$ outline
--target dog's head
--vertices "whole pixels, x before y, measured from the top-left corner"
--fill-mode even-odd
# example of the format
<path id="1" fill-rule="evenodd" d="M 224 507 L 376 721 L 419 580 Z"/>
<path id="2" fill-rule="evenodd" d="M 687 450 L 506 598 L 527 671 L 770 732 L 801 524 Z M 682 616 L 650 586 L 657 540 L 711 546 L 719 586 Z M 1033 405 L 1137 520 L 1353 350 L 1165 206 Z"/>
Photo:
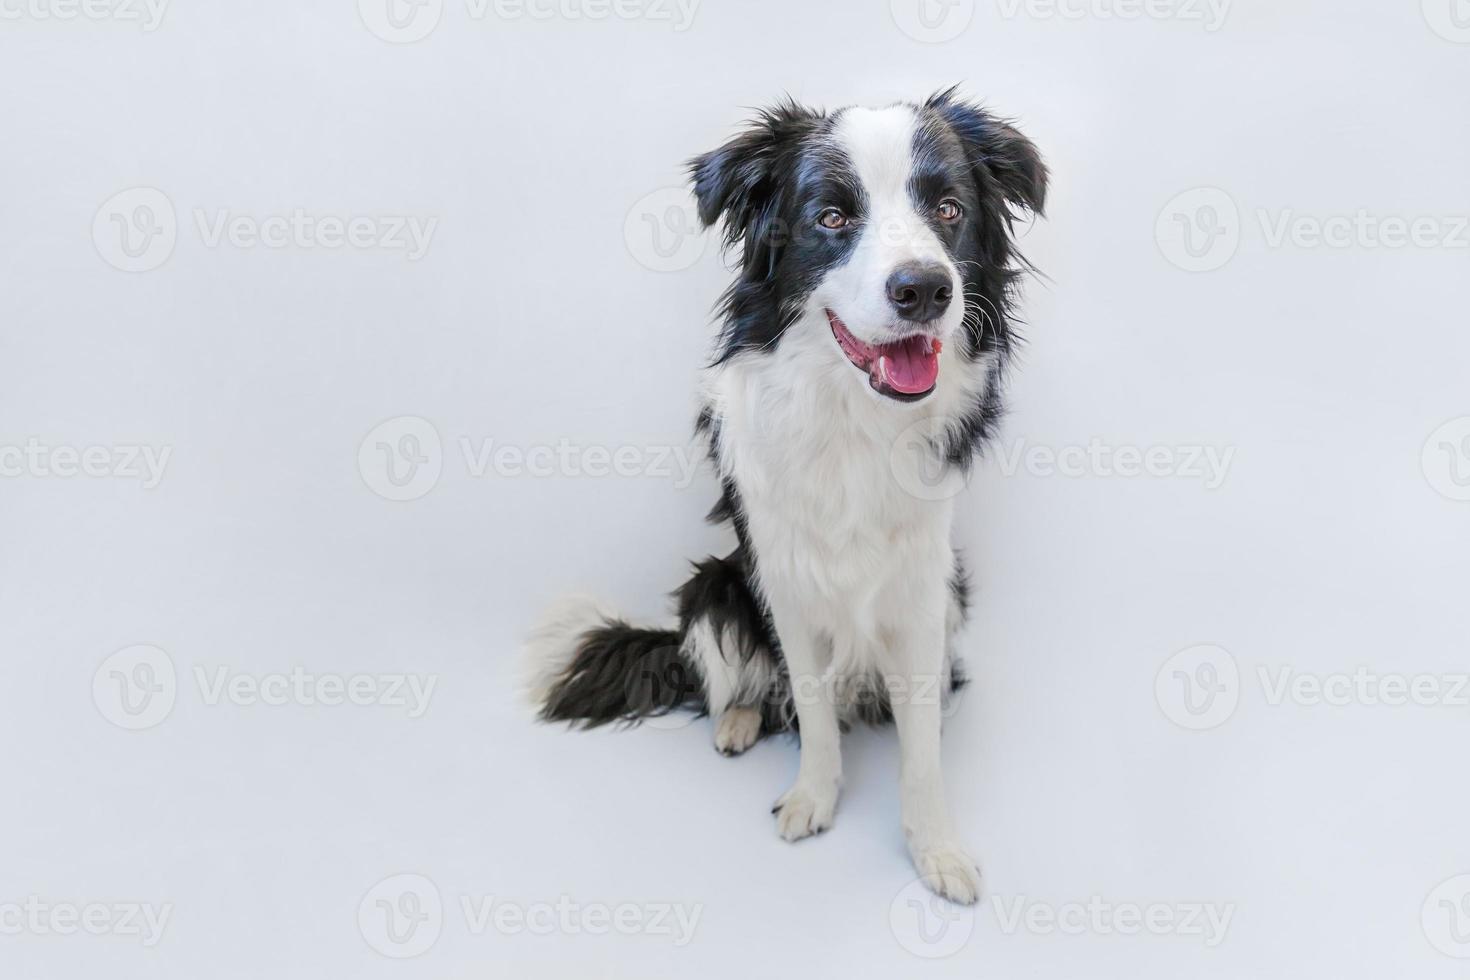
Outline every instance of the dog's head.
<path id="1" fill-rule="evenodd" d="M 793 326 L 830 331 L 832 355 L 850 360 L 879 394 L 908 402 L 924 398 L 937 387 L 940 355 L 970 358 L 1009 348 L 1008 300 L 1014 278 L 1011 224 L 1020 211 L 1042 212 L 1048 175 L 1035 146 L 1011 126 L 948 90 L 920 105 L 902 104 L 882 109 L 850 108 L 824 114 L 789 101 L 764 111 L 735 139 L 690 163 L 700 217 L 707 227 L 724 218 L 727 245 L 741 248 L 741 273 L 724 300 L 726 322 L 719 359 L 773 351 Z"/>

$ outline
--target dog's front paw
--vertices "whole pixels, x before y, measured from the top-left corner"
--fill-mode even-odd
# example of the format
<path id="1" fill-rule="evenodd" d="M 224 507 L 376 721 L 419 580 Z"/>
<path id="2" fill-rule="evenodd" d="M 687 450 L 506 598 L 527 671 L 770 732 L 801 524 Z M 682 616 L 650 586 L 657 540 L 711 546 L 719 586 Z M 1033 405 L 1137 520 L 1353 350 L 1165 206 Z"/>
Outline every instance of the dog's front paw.
<path id="1" fill-rule="evenodd" d="M 981 880 L 977 864 L 960 845 L 952 842 L 942 842 L 932 845 L 915 848 L 912 852 L 913 862 L 925 885 L 939 896 L 959 904 L 969 905 L 977 901 L 980 894 Z"/>
<path id="2" fill-rule="evenodd" d="M 787 841 L 795 841 L 824 831 L 832 827 L 839 790 L 835 784 L 828 788 L 815 788 L 799 783 L 779 799 L 771 811 L 776 815 L 777 829 L 780 836 Z"/>

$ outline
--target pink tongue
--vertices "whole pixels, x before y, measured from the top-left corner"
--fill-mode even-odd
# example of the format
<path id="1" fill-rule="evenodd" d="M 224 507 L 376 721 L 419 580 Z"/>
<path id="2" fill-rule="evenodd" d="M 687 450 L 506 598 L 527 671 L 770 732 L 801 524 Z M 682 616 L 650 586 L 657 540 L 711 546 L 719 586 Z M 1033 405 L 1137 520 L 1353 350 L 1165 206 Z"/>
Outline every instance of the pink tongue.
<path id="1" fill-rule="evenodd" d="M 928 391 L 936 385 L 939 368 L 938 352 L 928 348 L 923 337 L 916 336 L 878 348 L 878 358 L 873 367 L 879 380 L 885 380 L 892 389 L 904 394 L 920 394 Z"/>

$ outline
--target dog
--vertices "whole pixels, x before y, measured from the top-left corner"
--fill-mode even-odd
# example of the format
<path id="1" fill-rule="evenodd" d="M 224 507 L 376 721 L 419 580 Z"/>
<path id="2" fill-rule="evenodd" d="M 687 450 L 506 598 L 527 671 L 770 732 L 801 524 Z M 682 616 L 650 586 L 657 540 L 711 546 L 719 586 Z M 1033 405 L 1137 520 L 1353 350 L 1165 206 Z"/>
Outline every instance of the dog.
<path id="1" fill-rule="evenodd" d="M 919 103 L 821 112 L 788 99 L 763 110 L 733 139 L 688 164 L 700 221 L 706 229 L 723 222 L 726 250 L 739 252 L 738 276 L 719 304 L 723 326 L 703 380 L 696 430 L 706 443 L 724 492 L 709 519 L 731 525 L 738 545 L 728 555 L 700 561 L 676 595 L 678 624 L 672 629 L 635 628 L 593 599 L 571 598 L 552 608 L 527 642 L 530 693 L 542 719 L 585 725 L 628 722 L 680 708 L 709 713 L 718 751 L 737 756 L 767 734 L 795 729 L 801 746 L 798 776 L 773 809 L 779 836 L 793 842 L 831 827 L 842 781 L 840 734 L 850 721 L 894 722 L 900 742 L 902 826 L 915 867 L 928 888 L 957 903 L 974 903 L 980 892 L 979 870 L 957 836 L 946 804 L 940 764 L 940 734 L 947 698 L 964 682 L 952 645 L 970 599 L 966 575 L 951 540 L 952 494 L 923 492 L 941 473 L 965 474 L 1001 418 L 1004 379 L 1018 341 L 1012 311 L 1020 280 L 1031 268 L 1016 251 L 1014 223 L 1044 209 L 1049 174 L 1036 147 L 1016 127 L 949 89 Z"/>

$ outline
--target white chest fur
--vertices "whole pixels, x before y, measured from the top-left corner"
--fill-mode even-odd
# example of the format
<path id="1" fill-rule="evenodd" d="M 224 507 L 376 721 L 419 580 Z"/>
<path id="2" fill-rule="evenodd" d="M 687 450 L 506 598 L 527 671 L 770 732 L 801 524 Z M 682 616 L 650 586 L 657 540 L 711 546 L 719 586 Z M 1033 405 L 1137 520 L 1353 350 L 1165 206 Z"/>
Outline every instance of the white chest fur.
<path id="1" fill-rule="evenodd" d="M 915 450 L 936 424 L 971 402 L 981 367 L 960 362 L 942 366 L 939 391 L 912 406 L 870 392 L 866 379 L 838 354 L 825 321 L 806 318 L 789 328 L 777 353 L 738 361 L 715 370 L 706 389 L 721 426 L 717 457 L 723 475 L 735 481 L 745 510 L 760 583 L 767 595 L 781 594 L 800 604 L 806 620 L 832 638 L 880 639 L 895 619 L 944 606 L 946 583 L 955 566 L 950 541 L 952 502 L 914 491 L 931 483 L 939 455 Z"/>

